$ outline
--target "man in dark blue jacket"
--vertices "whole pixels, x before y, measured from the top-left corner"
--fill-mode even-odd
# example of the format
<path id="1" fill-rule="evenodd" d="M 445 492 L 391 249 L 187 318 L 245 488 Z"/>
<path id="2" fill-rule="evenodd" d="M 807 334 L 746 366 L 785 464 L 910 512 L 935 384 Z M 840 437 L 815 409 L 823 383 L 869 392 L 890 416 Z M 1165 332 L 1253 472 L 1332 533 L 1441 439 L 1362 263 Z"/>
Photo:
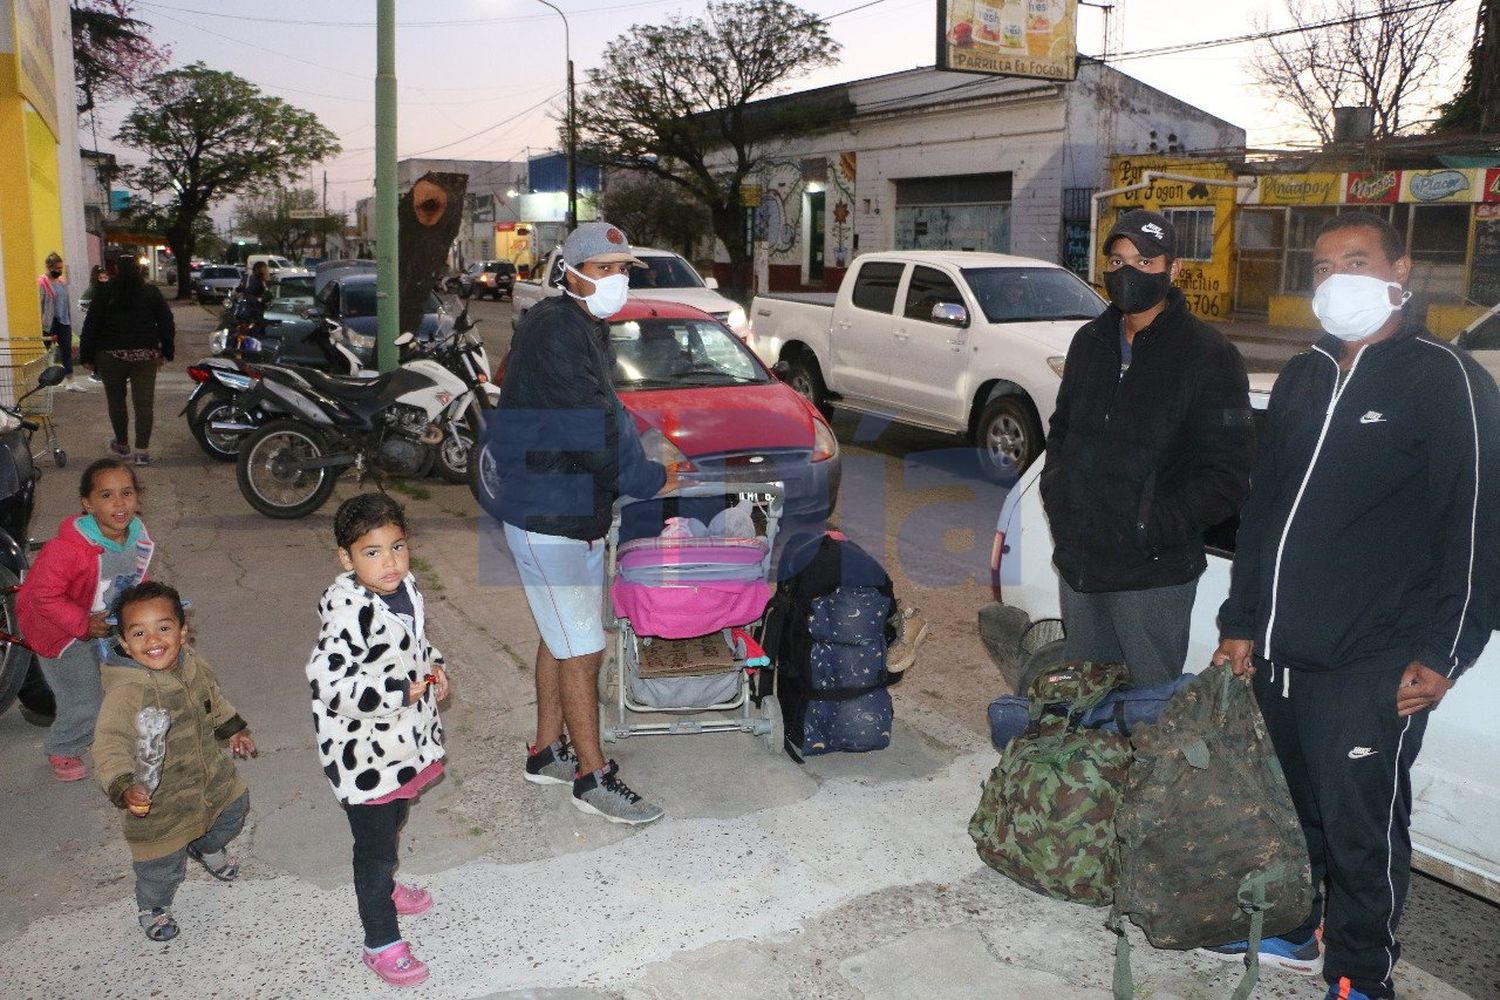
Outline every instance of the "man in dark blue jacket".
<path id="1" fill-rule="evenodd" d="M 1410 879 L 1410 773 L 1431 711 L 1485 647 L 1495 619 L 1496 514 L 1500 506 L 1500 396 L 1488 374 L 1464 352 L 1428 335 L 1402 313 L 1411 266 L 1401 235 L 1379 216 L 1346 212 L 1325 223 L 1313 248 L 1314 311 L 1327 334 L 1288 364 L 1277 380 L 1267 412 L 1266 436 L 1239 527 L 1230 594 L 1220 611 L 1221 642 L 1213 658 L 1249 675 L 1301 821 L 1320 898 L 1302 927 L 1262 942 L 1261 961 L 1326 978 L 1329 998 L 1390 998 L 1400 947 L 1395 936 Z M 1248 947 L 1242 942 L 1213 951 L 1237 959 Z M 1322 954 L 1315 933 L 1322 921 Z"/>
<path id="2" fill-rule="evenodd" d="M 677 488 L 677 470 L 646 458 L 633 420 L 624 409 L 613 386 L 613 362 L 606 319 L 626 304 L 629 267 L 640 265 L 621 230 L 607 223 L 588 223 L 575 230 L 563 244 L 562 296 L 544 300 L 529 311 L 516 329 L 501 390 L 500 409 L 489 426 L 487 447 L 495 458 L 500 483 L 488 511 L 501 521 L 541 637 L 536 656 L 537 732 L 525 766 L 525 779 L 536 784 L 572 784 L 574 806 L 617 823 L 640 824 L 660 818 L 664 811 L 639 796 L 619 778 L 616 762 L 604 760 L 599 737 L 597 682 L 605 641 L 603 626 L 604 549 L 614 501 L 621 495 L 648 497 Z"/>

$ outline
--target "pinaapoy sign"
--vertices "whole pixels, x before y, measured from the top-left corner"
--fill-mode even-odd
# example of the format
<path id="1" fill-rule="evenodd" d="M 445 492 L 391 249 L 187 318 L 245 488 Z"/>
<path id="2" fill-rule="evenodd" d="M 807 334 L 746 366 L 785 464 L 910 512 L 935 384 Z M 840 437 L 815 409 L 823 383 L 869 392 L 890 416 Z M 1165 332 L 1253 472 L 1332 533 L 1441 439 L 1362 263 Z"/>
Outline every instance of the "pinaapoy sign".
<path id="1" fill-rule="evenodd" d="M 1259 178 L 1258 187 L 1259 204 L 1267 205 L 1318 205 L 1339 203 L 1342 192 L 1341 176 L 1337 173 L 1301 173 L 1303 174 L 1265 175 Z"/>

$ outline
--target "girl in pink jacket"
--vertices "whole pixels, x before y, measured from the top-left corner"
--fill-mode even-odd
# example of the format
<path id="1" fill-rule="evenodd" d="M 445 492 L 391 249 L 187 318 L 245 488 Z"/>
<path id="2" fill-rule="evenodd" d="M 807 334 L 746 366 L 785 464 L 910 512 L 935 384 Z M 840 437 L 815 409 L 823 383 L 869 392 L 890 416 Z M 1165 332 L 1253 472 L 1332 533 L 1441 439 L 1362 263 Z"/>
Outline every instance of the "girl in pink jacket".
<path id="1" fill-rule="evenodd" d="M 63 520 L 56 537 L 45 544 L 18 591 L 16 610 L 21 634 L 34 652 L 57 703 L 56 715 L 43 743 L 53 775 L 61 781 L 76 781 L 87 775 L 82 755 L 90 748 L 102 696 L 98 639 L 108 635 L 107 610 L 122 591 L 144 580 L 155 547 L 137 514 L 139 489 L 133 468 L 117 458 L 97 460 L 84 471 L 80 481 L 81 514 Z"/>

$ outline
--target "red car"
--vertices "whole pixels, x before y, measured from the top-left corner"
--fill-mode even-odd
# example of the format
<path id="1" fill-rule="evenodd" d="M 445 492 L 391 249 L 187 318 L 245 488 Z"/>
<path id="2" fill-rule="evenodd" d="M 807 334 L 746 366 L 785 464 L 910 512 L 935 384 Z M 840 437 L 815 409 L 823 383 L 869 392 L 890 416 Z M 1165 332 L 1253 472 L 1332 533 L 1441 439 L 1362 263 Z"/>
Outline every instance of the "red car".
<path id="1" fill-rule="evenodd" d="M 634 299 L 608 321 L 615 362 L 614 383 L 627 410 L 636 418 L 648 456 L 664 463 L 687 460 L 694 467 L 690 477 L 701 481 L 782 482 L 785 489 L 785 517 L 800 524 L 820 524 L 834 508 L 840 479 L 839 446 L 829 423 L 809 402 L 780 380 L 722 323 L 695 307 L 660 300 Z M 492 475 L 482 458 L 476 489 L 491 488 Z M 505 361 L 495 373 L 496 384 L 503 384 Z"/>

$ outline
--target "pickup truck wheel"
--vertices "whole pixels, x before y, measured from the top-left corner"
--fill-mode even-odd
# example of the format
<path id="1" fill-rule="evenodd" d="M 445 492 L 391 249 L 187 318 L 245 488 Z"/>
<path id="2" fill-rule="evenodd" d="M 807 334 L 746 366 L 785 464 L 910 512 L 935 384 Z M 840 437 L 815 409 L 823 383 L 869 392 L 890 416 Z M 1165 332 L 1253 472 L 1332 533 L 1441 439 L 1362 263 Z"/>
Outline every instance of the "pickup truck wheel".
<path id="1" fill-rule="evenodd" d="M 828 404 L 826 390 L 815 360 L 801 356 L 788 359 L 788 369 L 785 383 L 827 417 L 830 413 L 831 408 Z"/>
<path id="2" fill-rule="evenodd" d="M 1017 395 L 1003 395 L 993 399 L 983 408 L 975 430 L 975 442 L 982 473 L 991 480 L 1001 482 L 1014 482 L 1040 454 L 1043 444 L 1042 432 L 1023 398 Z"/>

